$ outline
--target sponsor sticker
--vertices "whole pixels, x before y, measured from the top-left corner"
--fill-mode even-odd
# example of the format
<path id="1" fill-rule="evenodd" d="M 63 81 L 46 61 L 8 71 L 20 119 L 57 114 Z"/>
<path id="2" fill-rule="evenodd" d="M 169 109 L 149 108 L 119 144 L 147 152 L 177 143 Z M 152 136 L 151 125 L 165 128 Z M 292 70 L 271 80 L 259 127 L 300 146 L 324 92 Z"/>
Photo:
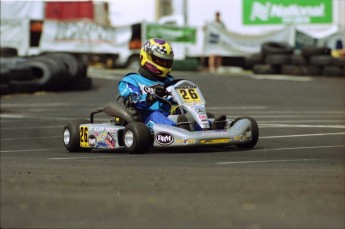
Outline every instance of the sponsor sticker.
<path id="1" fill-rule="evenodd" d="M 234 136 L 234 141 L 244 141 L 249 140 L 249 138 L 243 135 L 239 135 L 241 136 Z"/>
<path id="2" fill-rule="evenodd" d="M 231 140 L 229 138 L 225 138 L 223 139 L 208 139 L 200 140 L 200 143 L 203 144 L 216 144 L 229 143 Z"/>
<path id="3" fill-rule="evenodd" d="M 107 136 L 105 140 L 109 147 L 113 149 L 115 147 L 116 143 L 116 141 L 114 137 L 109 133 L 107 133 Z"/>
<path id="4" fill-rule="evenodd" d="M 80 138 L 80 147 L 89 147 L 88 136 L 88 134 L 89 128 L 86 126 L 81 125 L 79 130 Z"/>
<path id="5" fill-rule="evenodd" d="M 161 145 L 170 145 L 173 141 L 174 143 L 174 137 L 170 133 L 164 132 L 160 132 L 156 134 L 155 139 L 156 142 Z"/>
<path id="6" fill-rule="evenodd" d="M 190 87 L 178 87 L 174 88 L 178 91 L 179 94 L 183 99 L 185 103 L 200 103 L 201 101 L 200 95 L 198 93 L 197 87 L 193 86 L 188 86 Z"/>
<path id="7" fill-rule="evenodd" d="M 178 139 L 174 141 L 177 143 L 181 143 L 186 144 L 195 143 L 195 140 L 191 139 L 187 139 L 186 138 L 182 139 Z"/>
<path id="8" fill-rule="evenodd" d="M 244 120 L 239 120 L 241 121 L 236 122 L 234 126 L 234 127 L 236 130 L 240 130 L 244 122 Z"/>
<path id="9" fill-rule="evenodd" d="M 95 126 L 97 127 L 91 126 L 90 125 L 89 130 L 97 131 L 95 132 L 100 132 L 104 131 L 105 128 L 103 127 Z"/>
<path id="10" fill-rule="evenodd" d="M 201 133 L 201 136 L 204 137 L 218 136 L 220 137 L 228 132 L 225 130 L 215 130 L 213 131 L 209 131 Z"/>
<path id="11" fill-rule="evenodd" d="M 96 146 L 96 148 L 108 148 L 106 143 L 104 142 L 98 142 Z"/>
<path id="12" fill-rule="evenodd" d="M 207 115 L 199 115 L 199 119 L 202 120 L 207 120 Z"/>
<path id="13" fill-rule="evenodd" d="M 89 146 L 94 147 L 96 145 L 97 141 L 95 136 L 94 135 L 90 135 L 88 139 L 88 142 Z"/>

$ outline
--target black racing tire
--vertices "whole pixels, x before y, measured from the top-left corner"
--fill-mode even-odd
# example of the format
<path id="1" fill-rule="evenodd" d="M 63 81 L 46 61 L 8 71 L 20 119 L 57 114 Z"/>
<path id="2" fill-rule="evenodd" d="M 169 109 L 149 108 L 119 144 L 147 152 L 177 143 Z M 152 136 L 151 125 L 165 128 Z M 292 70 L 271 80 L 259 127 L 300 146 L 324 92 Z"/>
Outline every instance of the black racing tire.
<path id="1" fill-rule="evenodd" d="M 41 89 L 45 89 L 55 85 L 56 81 L 56 75 L 58 72 L 58 67 L 48 60 L 48 61 L 41 58 L 39 59 L 31 59 L 28 61 L 20 64 L 19 68 L 20 67 L 26 68 L 26 67 L 31 69 L 33 74 L 33 78 L 32 82 L 36 84 Z"/>
<path id="2" fill-rule="evenodd" d="M 8 84 L 0 84 L 0 95 L 5 95 L 10 93 L 10 88 Z"/>
<path id="3" fill-rule="evenodd" d="M 27 61 L 28 60 L 27 58 L 19 57 L 15 56 L 17 57 L 0 57 L 0 64 L 1 68 L 13 69 L 17 68 L 20 64 Z"/>
<path id="4" fill-rule="evenodd" d="M 51 82 L 47 85 L 44 88 L 50 90 L 63 89 L 65 85 L 69 83 L 70 78 L 69 73 L 65 64 L 60 61 L 47 56 L 39 56 L 31 59 L 31 60 L 36 61 L 34 60 L 39 61 L 48 65 L 52 73 Z"/>
<path id="5" fill-rule="evenodd" d="M 342 74 L 342 68 L 338 66 L 325 66 L 323 69 L 323 75 L 326 76 L 341 76 Z"/>
<path id="6" fill-rule="evenodd" d="M 333 58 L 331 56 L 321 55 L 315 55 L 310 57 L 310 64 L 316 66 L 326 66 L 331 65 Z"/>
<path id="7" fill-rule="evenodd" d="M 254 65 L 253 69 L 253 73 L 258 74 L 280 74 L 280 69 L 277 67 L 271 66 L 273 65 L 265 64 L 257 64 L 255 65 Z"/>
<path id="8" fill-rule="evenodd" d="M 92 150 L 92 148 L 81 148 L 80 145 L 80 133 L 79 129 L 81 124 L 85 124 L 89 123 L 89 120 L 83 119 L 75 119 L 77 120 L 73 120 L 65 125 L 62 132 L 63 138 L 63 143 L 66 149 L 70 152 L 88 152 Z"/>
<path id="9" fill-rule="evenodd" d="M 301 55 L 305 57 L 309 57 L 317 55 L 327 55 L 327 56 L 331 55 L 331 49 L 324 47 L 308 47 L 310 48 L 305 47 L 307 48 L 302 48 L 301 51 Z"/>
<path id="10" fill-rule="evenodd" d="M 10 79 L 10 72 L 9 70 L 5 68 L 1 68 L 0 71 L 1 71 L 0 78 L 0 93 L 1 95 L 8 94 L 10 91 L 9 83 Z"/>
<path id="11" fill-rule="evenodd" d="M 10 70 L 6 68 L 1 68 L 0 71 L 0 84 L 8 84 L 10 80 L 11 74 Z"/>
<path id="12" fill-rule="evenodd" d="M 151 142 L 151 135 L 149 130 L 145 124 L 140 122 L 131 122 L 133 123 L 128 123 L 125 128 L 123 134 L 123 139 L 124 147 L 127 152 L 131 154 L 145 154 Z"/>
<path id="13" fill-rule="evenodd" d="M 265 58 L 265 62 L 266 64 L 277 65 L 283 65 L 290 64 L 291 60 L 291 55 L 289 54 L 271 54 L 273 55 L 269 55 Z"/>
<path id="14" fill-rule="evenodd" d="M 9 87 L 11 92 L 20 93 L 32 93 L 40 90 L 41 89 L 35 82 L 31 81 L 12 81 L 12 79 L 9 83 Z"/>
<path id="15" fill-rule="evenodd" d="M 78 90 L 88 90 L 92 88 L 92 78 L 80 78 L 78 79 L 74 82 L 73 89 Z"/>
<path id="16" fill-rule="evenodd" d="M 43 56 L 46 57 L 53 59 L 57 62 L 59 62 L 64 65 L 69 77 L 74 78 L 78 77 L 79 73 L 80 75 L 80 70 L 78 60 L 73 55 L 66 53 L 48 53 Z"/>
<path id="17" fill-rule="evenodd" d="M 256 53 L 251 55 L 246 58 L 245 57 L 244 69 L 253 69 L 253 66 L 257 64 L 264 64 L 264 55 L 263 57 L 262 53 Z"/>
<path id="18" fill-rule="evenodd" d="M 32 81 L 34 78 L 33 73 L 31 69 L 32 68 L 26 67 L 17 67 L 10 70 L 11 72 L 11 76 L 10 80 L 13 81 Z"/>
<path id="19" fill-rule="evenodd" d="M 312 76 L 319 76 L 323 74 L 322 67 L 310 65 L 306 65 L 308 66 L 300 66 L 301 70 L 303 73 L 303 75 Z"/>
<path id="20" fill-rule="evenodd" d="M 343 57 L 336 57 L 338 58 L 333 58 L 332 61 L 332 65 L 334 66 L 345 67 L 345 58 Z"/>
<path id="21" fill-rule="evenodd" d="M 284 75 L 293 75 L 297 76 L 304 75 L 304 74 L 300 66 L 294 65 L 283 65 L 281 69 L 281 73 Z"/>
<path id="22" fill-rule="evenodd" d="M 301 55 L 292 55 L 290 56 L 291 64 L 295 65 L 304 66 L 309 64 L 308 60 L 304 57 Z"/>
<path id="23" fill-rule="evenodd" d="M 79 66 L 78 78 L 85 78 L 89 75 L 87 73 L 88 71 L 88 65 L 83 63 L 81 63 L 83 62 L 79 60 L 78 62 Z"/>
<path id="24" fill-rule="evenodd" d="M 13 57 L 18 56 L 18 52 L 16 48 L 6 47 L 1 47 L 0 50 L 0 56 L 3 57 Z"/>
<path id="25" fill-rule="evenodd" d="M 268 55 L 275 54 L 293 54 L 294 50 L 289 44 L 281 42 L 266 42 L 262 44 L 261 49 L 262 54 L 266 56 Z"/>
<path id="26" fill-rule="evenodd" d="M 241 117 L 234 120 L 231 125 L 232 126 L 238 121 L 242 119 L 248 119 L 250 120 L 252 129 L 251 128 L 252 134 L 252 141 L 239 144 L 236 144 L 235 146 L 240 149 L 248 149 L 252 148 L 257 144 L 259 137 L 259 130 L 258 125 L 255 119 L 254 119 L 250 117 Z"/>

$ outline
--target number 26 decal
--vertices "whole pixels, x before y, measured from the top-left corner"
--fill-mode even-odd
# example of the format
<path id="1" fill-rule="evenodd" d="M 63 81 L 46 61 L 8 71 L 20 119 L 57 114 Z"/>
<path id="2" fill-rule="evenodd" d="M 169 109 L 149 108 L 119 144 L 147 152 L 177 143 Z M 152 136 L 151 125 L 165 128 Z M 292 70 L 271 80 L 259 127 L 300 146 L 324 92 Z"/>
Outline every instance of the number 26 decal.
<path id="1" fill-rule="evenodd" d="M 196 91 L 194 90 L 196 89 L 191 88 L 189 89 L 180 89 L 179 92 L 184 100 L 188 101 L 189 100 L 199 100 L 199 97 Z"/>
<path id="2" fill-rule="evenodd" d="M 81 145 L 83 143 L 87 143 L 88 141 L 88 127 L 85 127 L 81 126 L 80 129 L 80 141 Z"/>

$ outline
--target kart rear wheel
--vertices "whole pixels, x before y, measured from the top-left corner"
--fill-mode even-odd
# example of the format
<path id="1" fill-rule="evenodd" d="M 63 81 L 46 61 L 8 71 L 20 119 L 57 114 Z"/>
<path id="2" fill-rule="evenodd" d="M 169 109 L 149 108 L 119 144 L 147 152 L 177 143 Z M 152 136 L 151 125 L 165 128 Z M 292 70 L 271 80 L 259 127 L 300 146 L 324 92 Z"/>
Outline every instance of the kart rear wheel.
<path id="1" fill-rule="evenodd" d="M 123 140 L 125 149 L 128 153 L 133 154 L 142 154 L 146 152 L 148 148 L 151 141 L 151 135 L 149 130 L 145 124 L 140 122 L 134 122 L 127 124 L 124 130 L 123 135 Z"/>
<path id="2" fill-rule="evenodd" d="M 89 120 L 83 119 L 76 119 L 66 124 L 63 129 L 63 143 L 66 149 L 70 152 L 87 152 L 92 150 L 92 148 L 81 148 L 80 145 L 80 139 L 79 128 L 81 124 L 85 124 L 89 123 Z"/>
<path id="3" fill-rule="evenodd" d="M 236 144 L 236 147 L 242 149 L 248 149 L 252 148 L 257 144 L 259 136 L 259 129 L 256 120 L 250 117 L 242 117 L 233 121 L 231 125 L 232 126 L 238 121 L 242 119 L 246 119 L 250 120 L 251 124 L 251 130 L 252 140 L 249 142 L 242 143 L 240 144 Z"/>

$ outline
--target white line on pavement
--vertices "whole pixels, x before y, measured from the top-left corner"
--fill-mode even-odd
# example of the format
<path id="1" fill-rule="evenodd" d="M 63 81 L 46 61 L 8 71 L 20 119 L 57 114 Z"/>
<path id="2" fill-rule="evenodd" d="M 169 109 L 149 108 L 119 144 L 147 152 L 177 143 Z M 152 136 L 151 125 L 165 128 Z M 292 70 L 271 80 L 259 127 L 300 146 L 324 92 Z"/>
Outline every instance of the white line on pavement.
<path id="1" fill-rule="evenodd" d="M 55 107 L 62 107 L 75 106 L 75 104 L 71 103 L 3 103 L 0 105 L 4 108 L 16 108 L 33 107 L 42 107 L 40 108 L 46 107 L 50 107 L 48 108 Z M 2 113 L 1 115 L 3 115 Z"/>
<path id="2" fill-rule="evenodd" d="M 112 155 L 114 156 L 95 156 L 81 157 L 83 156 L 79 157 L 70 157 L 54 158 L 49 158 L 46 160 L 70 160 L 87 159 L 92 159 L 105 158 L 109 158 L 124 157 L 124 156 L 127 157 L 131 157 L 136 155 L 120 155 L 122 156 L 116 155 Z"/>
<path id="3" fill-rule="evenodd" d="M 75 118 L 59 117 L 45 117 L 34 115 L 26 115 L 8 114 L 2 114 L 1 113 L 0 118 L 2 118 L 1 122 L 4 122 L 3 118 L 10 119 L 28 119 L 45 120 L 55 120 L 66 121 L 74 119 Z M 12 120 L 11 121 L 12 123 Z"/>
<path id="4" fill-rule="evenodd" d="M 99 79 L 114 80 L 120 80 L 124 77 L 122 76 L 110 74 L 103 74 L 101 75 L 91 75 L 88 77 L 93 78 Z"/>
<path id="5" fill-rule="evenodd" d="M 21 152 L 30 152 L 43 151 L 47 151 L 62 150 L 66 148 L 42 148 L 40 149 L 33 149 L 17 150 L 1 150 L 0 153 L 6 153 Z"/>
<path id="6" fill-rule="evenodd" d="M 300 162 L 317 161 L 321 161 L 326 159 L 287 159 L 285 160 L 270 160 L 252 161 L 242 161 L 224 162 L 219 162 L 215 164 L 220 165 L 238 164 L 248 164 L 265 163 L 274 163 L 291 162 Z"/>
<path id="7" fill-rule="evenodd" d="M 345 133 L 345 132 L 339 132 L 337 133 L 324 133 L 308 134 L 293 135 L 289 135 L 273 136 L 266 136 L 260 137 L 260 139 L 264 139 L 279 138 L 283 138 L 300 137 L 305 137 L 320 136 L 337 135 L 344 135 Z"/>
<path id="8" fill-rule="evenodd" d="M 251 150 L 251 152 L 254 151 L 275 151 L 290 150 L 307 149 L 313 149 L 330 148 L 338 148 L 345 147 L 345 145 L 332 145 L 334 146 L 330 145 L 332 146 L 317 146 L 299 147 L 283 148 L 270 148 L 272 149 L 267 148 L 261 149 L 257 149 Z"/>
<path id="9" fill-rule="evenodd" d="M 9 127 L 1 128 L 1 130 L 13 130 L 28 129 L 42 129 L 57 128 L 61 128 L 64 126 L 60 125 L 56 125 L 54 126 L 37 126 L 21 127 Z"/>
<path id="10" fill-rule="evenodd" d="M 253 79 L 262 80 L 281 80 L 294 81 L 307 82 L 315 80 L 313 79 L 315 78 L 304 76 L 306 77 L 299 77 L 283 75 L 250 75 L 249 77 Z"/>
<path id="11" fill-rule="evenodd" d="M 60 136 L 54 136 L 38 137 L 25 137 L 19 138 L 21 137 L 15 138 L 6 138 L 0 140 L 2 141 L 11 141 L 26 140 L 44 139 L 60 138 L 62 138 L 62 135 L 58 135 Z"/>
<path id="12" fill-rule="evenodd" d="M 299 125 L 287 124 L 259 124 L 259 127 L 262 128 L 329 128 L 344 129 L 345 127 L 345 125 L 305 125 L 297 124 Z"/>
<path id="13" fill-rule="evenodd" d="M 342 119 L 336 120 L 323 120 L 317 119 L 319 120 L 282 120 L 276 121 L 278 120 L 271 121 L 273 120 L 267 120 L 260 122 L 260 123 L 264 125 L 267 124 L 274 124 L 278 122 L 281 123 L 345 123 L 345 120 L 340 120 Z"/>

